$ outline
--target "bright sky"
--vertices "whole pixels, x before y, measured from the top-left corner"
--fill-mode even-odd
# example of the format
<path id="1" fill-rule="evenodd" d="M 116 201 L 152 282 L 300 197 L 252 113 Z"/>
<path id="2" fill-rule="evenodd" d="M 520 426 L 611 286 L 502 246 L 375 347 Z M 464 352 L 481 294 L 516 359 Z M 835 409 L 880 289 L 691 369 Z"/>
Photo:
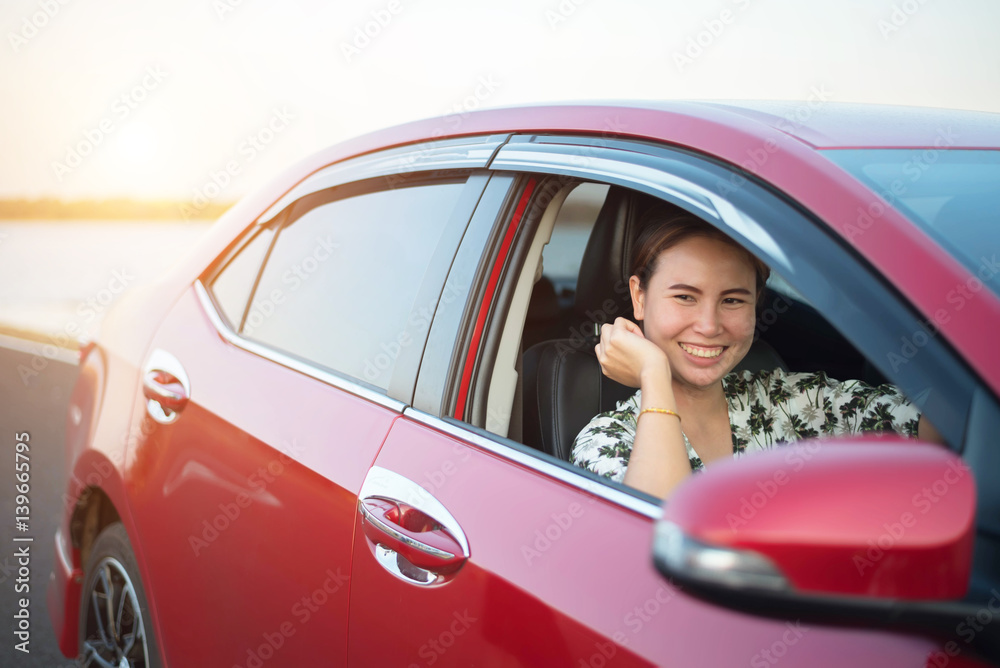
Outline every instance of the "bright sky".
<path id="1" fill-rule="evenodd" d="M 0 131 L 0 197 L 166 197 L 186 199 L 234 160 L 238 170 L 219 197 L 232 200 L 319 148 L 374 129 L 467 108 L 581 99 L 804 99 L 821 87 L 832 100 L 916 105 L 1000 112 L 1000 2 L 996 0 L 703 0 L 507 0 L 490 4 L 468 0 L 366 0 L 335 2 L 316 0 L 173 0 L 153 3 L 130 0 L 4 0 L 0 13 L 0 80 L 6 101 Z"/>

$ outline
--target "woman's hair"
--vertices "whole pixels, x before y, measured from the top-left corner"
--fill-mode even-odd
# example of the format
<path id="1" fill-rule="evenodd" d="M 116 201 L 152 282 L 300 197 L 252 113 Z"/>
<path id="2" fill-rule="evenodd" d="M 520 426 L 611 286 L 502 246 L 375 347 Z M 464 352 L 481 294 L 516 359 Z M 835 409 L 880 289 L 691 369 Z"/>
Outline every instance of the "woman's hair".
<path id="1" fill-rule="evenodd" d="M 770 271 L 768 266 L 720 230 L 701 219 L 690 214 L 656 207 L 645 215 L 640 225 L 640 231 L 633 245 L 630 266 L 630 275 L 638 276 L 641 288 L 645 291 L 649 280 L 655 271 L 661 253 L 686 239 L 697 236 L 705 237 L 725 242 L 744 253 L 754 270 L 756 278 L 756 294 L 755 303 L 759 309 L 762 305 L 762 297 Z"/>

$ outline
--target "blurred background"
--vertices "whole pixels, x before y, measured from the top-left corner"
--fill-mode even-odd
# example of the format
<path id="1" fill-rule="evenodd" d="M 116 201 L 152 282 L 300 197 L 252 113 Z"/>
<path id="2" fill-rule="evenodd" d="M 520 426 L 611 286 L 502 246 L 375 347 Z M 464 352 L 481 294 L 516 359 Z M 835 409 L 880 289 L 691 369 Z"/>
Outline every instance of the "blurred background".
<path id="1" fill-rule="evenodd" d="M 814 99 L 1000 111 L 999 1 L 995 0 L 852 0 L 818 3 L 795 0 L 511 0 L 495 3 L 448 0 L 275 0 L 5 0 L 0 8 L 0 80 L 5 100 L 0 136 L 0 422 L 7 443 L 12 432 L 29 431 L 37 447 L 35 532 L 41 554 L 32 567 L 33 655 L 13 654 L 9 644 L 0 649 L 0 665 L 66 665 L 55 648 L 43 599 L 65 476 L 62 461 L 62 428 L 75 357 L 64 351 L 128 290 L 167 269 L 231 203 L 308 154 L 346 138 L 417 118 L 439 117 L 444 128 L 456 127 L 473 109 L 539 102 L 606 99 Z M 13 606 L 9 557 L 0 556 L 0 614 Z M 12 519 L 12 498 L 4 491 L 0 511 Z M 10 519 L 2 525 L 4 547 L 9 545 Z M 2 481 L 10 480 L 5 457 Z"/>
<path id="2" fill-rule="evenodd" d="M 1000 111 L 1000 44 L 995 38 L 1000 6 L 995 0 L 850 0 L 809 4 L 794 0 L 711 0 L 695 3 L 655 0 L 516 0 L 493 4 L 452 0 L 371 0 L 344 2 L 313 0 L 175 0 L 159 3 L 130 0 L 5 0 L 0 17 L 6 44 L 0 50 L 0 76 L 7 101 L 0 133 L 0 197 L 130 197 L 188 199 L 230 160 L 241 161 L 241 171 L 216 199 L 230 201 L 316 148 L 386 126 L 424 117 L 458 115 L 472 109 L 543 101 L 619 98 L 746 98 L 803 100 L 821 89 L 833 100 Z M 247 138 L 261 135 L 255 147 Z"/>
<path id="3" fill-rule="evenodd" d="M 816 99 L 1000 111 L 1000 44 L 993 33 L 1000 20 L 997 0 L 844 0 L 834 3 L 804 3 L 797 0 L 709 0 L 697 3 L 652 0 L 516 0 L 492 4 L 445 0 L 370 0 L 343 2 L 312 0 L 175 0 L 159 3 L 130 0 L 4 0 L 0 20 L 6 44 L 0 48 L 0 78 L 7 98 L 0 142 L 0 327 L 46 332 L 65 331 L 67 318 L 83 319 L 118 296 L 108 292 L 116 269 L 137 285 L 160 273 L 231 203 L 310 152 L 355 135 L 419 118 L 440 117 L 443 128 L 459 126 L 465 113 L 478 108 L 563 100 L 622 99 Z"/>

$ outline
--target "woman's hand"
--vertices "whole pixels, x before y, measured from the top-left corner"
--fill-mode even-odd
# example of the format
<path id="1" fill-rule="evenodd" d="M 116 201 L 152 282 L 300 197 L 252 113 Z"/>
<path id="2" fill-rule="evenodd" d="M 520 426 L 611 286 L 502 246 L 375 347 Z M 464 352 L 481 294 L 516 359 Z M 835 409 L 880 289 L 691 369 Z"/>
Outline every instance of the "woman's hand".
<path id="1" fill-rule="evenodd" d="M 676 411 L 676 404 L 673 393 L 669 363 L 665 353 L 654 343 L 645 338 L 638 326 L 624 318 L 617 318 L 614 323 L 602 325 L 600 343 L 594 347 L 603 372 L 609 378 L 625 385 L 641 388 L 641 408 L 655 408 Z M 641 414 L 637 419 L 635 437 L 624 479 L 625 484 L 660 498 L 665 498 L 691 471 L 679 420 L 676 415 L 665 415 L 660 412 Z"/>
<path id="2" fill-rule="evenodd" d="M 620 316 L 611 324 L 604 324 L 601 328 L 600 342 L 594 348 L 603 373 L 609 378 L 630 387 L 641 387 L 643 378 L 649 379 L 651 374 L 657 376 L 657 381 L 669 383 L 671 378 L 668 360 L 664 352 L 655 344 L 645 338 L 640 328 L 633 322 Z"/>

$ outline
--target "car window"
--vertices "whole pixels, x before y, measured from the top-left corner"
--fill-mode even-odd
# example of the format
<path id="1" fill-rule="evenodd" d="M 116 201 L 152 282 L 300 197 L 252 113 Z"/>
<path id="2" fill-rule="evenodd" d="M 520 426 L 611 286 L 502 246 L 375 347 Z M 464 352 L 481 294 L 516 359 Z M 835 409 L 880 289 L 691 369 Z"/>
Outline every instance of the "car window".
<path id="1" fill-rule="evenodd" d="M 802 403 L 809 425 L 780 420 L 780 415 L 769 415 L 758 436 L 766 441 L 790 432 L 790 423 L 799 435 L 835 435 L 844 433 L 848 424 L 865 429 L 891 429 L 915 436 L 916 408 L 907 413 L 904 405 L 915 399 L 922 407 L 941 398 L 936 392 L 928 400 L 927 385 L 911 396 L 890 387 L 875 392 L 850 383 L 857 380 L 875 388 L 886 383 L 884 360 L 869 360 L 834 324 L 836 313 L 829 313 L 812 303 L 798 288 L 796 281 L 773 270 L 754 331 L 755 346 L 736 370 L 782 369 L 788 373 L 825 374 L 825 379 L 812 381 L 800 375 L 788 380 L 789 386 L 801 383 L 815 393 L 819 383 L 844 382 L 831 390 L 831 408 L 812 401 Z M 543 431 L 552 424 L 543 407 L 554 393 L 562 393 L 576 404 L 589 393 L 580 383 L 591 371 L 552 376 L 553 365 L 570 365 L 570 355 L 589 355 L 593 347 L 593 323 L 582 327 L 572 303 L 566 317 L 553 322 L 531 317 L 545 304 L 553 301 L 538 290 L 557 263 L 546 263 L 543 273 L 528 261 L 516 281 L 530 274 L 537 279 L 527 318 L 523 322 L 522 343 L 547 345 L 551 354 L 537 355 L 538 349 L 523 345 L 520 351 L 520 388 L 507 401 L 497 401 L 497 393 L 491 393 L 484 424 L 469 418 L 471 424 L 535 450 L 569 460 L 568 453 L 552 443 L 553 439 L 532 429 L 536 423 Z M 564 259 L 556 276 L 574 286 L 591 272 L 605 269 L 589 267 L 573 234 L 555 234 L 556 223 L 542 257 Z M 556 443 L 571 440 L 596 412 L 577 424 L 579 416 L 560 420 Z M 480 376 L 479 383 L 495 384 L 498 370 L 519 367 L 518 359 L 509 359 L 499 345 L 490 377 Z M 506 310 L 506 320 L 492 322 L 490 330 L 505 330 L 522 322 L 516 298 Z M 631 315 L 631 305 L 626 293 L 608 311 L 614 315 Z M 625 197 L 635 198 L 637 210 L 656 205 L 647 195 L 633 191 Z M 635 390 L 620 386 L 621 392 L 602 410 L 612 410 L 618 400 L 627 399 Z M 754 427 L 748 419 L 738 435 L 744 440 L 752 440 L 747 432 Z M 608 322 L 603 310 L 584 314 Z M 589 220 L 582 235 L 589 238 L 594 222 Z M 536 214 L 542 222 L 553 213 L 547 210 Z M 541 222 L 535 236 L 549 234 Z M 592 392 L 611 396 L 604 385 Z M 566 207 L 570 197 L 549 205 Z M 555 220 L 564 220 L 564 212 L 560 209 Z M 828 409 L 836 412 L 832 420 L 827 414 Z M 608 198 L 606 187 L 600 198 Z M 853 405 L 864 404 L 864 411 Z M 468 415 L 478 415 L 474 408 Z"/>
<path id="2" fill-rule="evenodd" d="M 824 155 L 859 179 L 928 233 L 996 294 L 1000 295 L 1000 272 L 997 268 L 996 255 L 1000 247 L 1000 151 L 986 150 L 939 149 L 870 149 L 826 150 Z M 881 203 L 873 202 L 867 211 L 859 211 L 855 227 L 851 230 L 855 235 L 867 228 L 880 214 Z"/>
<path id="3" fill-rule="evenodd" d="M 262 272 L 242 328 L 242 335 L 383 389 L 387 388 L 399 354 L 414 342 L 413 329 L 421 326 L 420 322 L 408 322 L 431 257 L 454 210 L 465 181 L 454 179 L 427 184 L 407 186 L 346 196 L 326 192 L 308 196 L 291 205 Z"/>
<path id="4" fill-rule="evenodd" d="M 237 332 L 241 327 L 249 297 L 272 235 L 269 229 L 254 230 L 250 238 L 243 246 L 221 270 L 211 284 L 211 289 L 217 303 L 230 326 Z"/>

